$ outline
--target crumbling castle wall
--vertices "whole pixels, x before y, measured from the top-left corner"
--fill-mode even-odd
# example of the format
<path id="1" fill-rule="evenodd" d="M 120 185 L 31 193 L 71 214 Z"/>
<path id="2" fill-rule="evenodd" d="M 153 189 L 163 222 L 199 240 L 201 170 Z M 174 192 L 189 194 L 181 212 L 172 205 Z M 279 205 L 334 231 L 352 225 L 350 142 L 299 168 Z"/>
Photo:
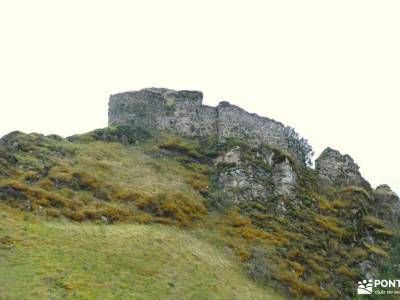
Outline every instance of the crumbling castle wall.
<path id="1" fill-rule="evenodd" d="M 156 88 L 151 88 L 138 91 L 121 93 L 110 96 L 109 109 L 109 125 L 126 124 L 149 129 L 170 130 L 180 135 L 189 137 L 215 135 L 222 141 L 227 138 L 238 137 L 256 145 L 267 144 L 275 148 L 288 151 L 301 162 L 305 162 L 305 151 L 299 148 L 300 143 L 294 142 L 293 136 L 289 134 L 289 128 L 274 120 L 249 113 L 239 107 L 223 101 L 216 107 L 202 105 L 203 94 L 198 91 L 178 91 Z"/>
<path id="2" fill-rule="evenodd" d="M 232 105 L 227 102 L 222 102 L 217 106 L 218 118 L 217 122 L 218 128 L 218 136 L 222 139 L 232 137 L 239 137 L 256 144 L 267 144 L 275 148 L 289 150 L 289 141 L 285 129 L 286 128 L 283 124 L 267 118 L 258 116 L 258 115 L 249 113 L 239 107 Z"/>

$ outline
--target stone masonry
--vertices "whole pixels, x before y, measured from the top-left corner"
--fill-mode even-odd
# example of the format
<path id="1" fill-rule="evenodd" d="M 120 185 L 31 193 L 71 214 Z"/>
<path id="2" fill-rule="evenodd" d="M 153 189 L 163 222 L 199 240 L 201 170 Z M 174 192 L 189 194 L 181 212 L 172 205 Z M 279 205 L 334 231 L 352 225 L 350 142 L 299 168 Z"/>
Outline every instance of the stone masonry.
<path id="1" fill-rule="evenodd" d="M 109 107 L 109 125 L 126 124 L 147 129 L 168 130 L 187 137 L 216 135 L 221 142 L 226 138 L 237 137 L 256 145 L 265 144 L 278 149 L 288 151 L 299 161 L 304 163 L 311 147 L 297 136 L 292 129 L 274 120 L 249 113 L 239 107 L 223 101 L 216 107 L 207 106 L 202 104 L 203 94 L 198 91 L 177 91 L 161 88 L 150 88 L 137 91 L 115 94 L 110 96 Z"/>

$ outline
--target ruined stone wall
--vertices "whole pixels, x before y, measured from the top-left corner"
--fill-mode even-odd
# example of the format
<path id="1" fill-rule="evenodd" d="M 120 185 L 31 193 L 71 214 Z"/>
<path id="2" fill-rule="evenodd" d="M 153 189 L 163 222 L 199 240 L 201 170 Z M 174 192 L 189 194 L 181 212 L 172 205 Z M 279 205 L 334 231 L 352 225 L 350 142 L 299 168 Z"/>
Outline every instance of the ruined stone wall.
<path id="1" fill-rule="evenodd" d="M 232 105 L 227 102 L 222 102 L 217 106 L 218 116 L 217 124 L 218 126 L 218 131 L 220 139 L 231 137 L 239 137 L 256 144 L 267 144 L 275 148 L 289 150 L 289 146 L 287 137 L 285 134 L 285 126 L 282 124 L 273 120 L 253 114 L 247 112 L 239 107 Z"/>
<path id="2" fill-rule="evenodd" d="M 266 144 L 279 149 L 289 150 L 301 163 L 305 161 L 304 153 L 290 146 L 293 142 L 288 135 L 288 127 L 271 119 L 251 114 L 240 108 L 227 102 L 222 102 L 216 107 L 202 105 L 202 93 L 197 91 L 178 91 L 152 88 L 138 91 L 115 94 L 110 97 L 109 108 L 109 125 L 126 124 L 151 129 L 170 130 L 180 135 L 192 137 L 199 136 L 216 135 L 221 140 L 232 137 L 238 137 L 246 140 L 254 144 Z"/>
<path id="3" fill-rule="evenodd" d="M 109 109 L 109 125 L 126 124 L 151 129 L 170 130 L 184 136 L 203 136 L 215 134 L 217 130 L 216 127 L 217 114 L 214 108 L 202 105 L 202 93 L 195 91 L 175 91 L 164 89 L 146 89 L 135 92 L 127 92 L 110 96 Z"/>

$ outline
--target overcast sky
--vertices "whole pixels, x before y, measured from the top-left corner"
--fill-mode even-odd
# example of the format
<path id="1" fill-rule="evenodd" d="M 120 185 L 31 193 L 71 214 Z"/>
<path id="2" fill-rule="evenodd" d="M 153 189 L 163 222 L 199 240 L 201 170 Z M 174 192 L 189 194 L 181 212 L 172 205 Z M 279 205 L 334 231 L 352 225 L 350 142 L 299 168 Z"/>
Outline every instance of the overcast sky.
<path id="1" fill-rule="evenodd" d="M 400 153 L 399 130 L 400 72 L 400 1 L 297 1 L 233 1 L 148 0 L 138 1 L 72 1 L 41 0 L 31 1 L 0 1 L 0 136 L 14 130 L 27 132 L 54 133 L 66 136 L 107 126 L 107 103 L 110 94 L 147 87 L 165 87 L 175 89 L 192 89 L 204 91 L 204 104 L 215 105 L 224 99 L 249 111 L 275 119 L 293 127 L 312 144 L 317 156 L 325 147 L 330 146 L 351 155 L 360 166 L 362 174 L 374 185 L 387 183 L 400 193 Z"/>

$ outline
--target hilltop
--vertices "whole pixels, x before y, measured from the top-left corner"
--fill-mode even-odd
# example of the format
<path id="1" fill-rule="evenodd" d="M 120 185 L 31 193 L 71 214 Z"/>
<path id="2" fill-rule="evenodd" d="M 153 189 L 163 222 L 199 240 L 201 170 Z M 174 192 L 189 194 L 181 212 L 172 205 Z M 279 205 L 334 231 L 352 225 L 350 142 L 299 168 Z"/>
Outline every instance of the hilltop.
<path id="1" fill-rule="evenodd" d="M 112 95 L 110 100 L 109 127 L 70 137 L 13 132 L 0 139 L 0 299 L 121 299 L 352 299 L 355 295 L 357 282 L 365 278 L 400 278 L 399 207 L 399 198 L 386 184 L 372 189 L 351 157 L 328 147 L 316 161 L 315 170 L 306 164 L 312 147 L 292 129 L 279 122 L 252 114 L 225 102 L 214 108 L 202 106 L 200 92 L 147 89 L 141 91 Z"/>

